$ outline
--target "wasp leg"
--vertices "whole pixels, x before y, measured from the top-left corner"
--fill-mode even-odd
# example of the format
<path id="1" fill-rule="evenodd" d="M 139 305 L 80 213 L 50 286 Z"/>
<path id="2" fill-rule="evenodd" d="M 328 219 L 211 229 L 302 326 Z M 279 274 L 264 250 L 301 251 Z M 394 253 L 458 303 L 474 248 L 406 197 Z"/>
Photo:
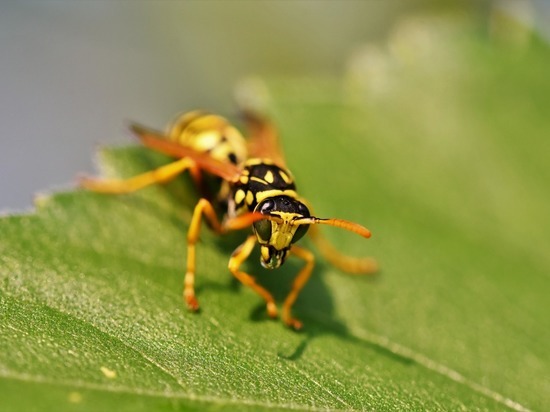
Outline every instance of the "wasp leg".
<path id="1" fill-rule="evenodd" d="M 101 193 L 120 194 L 133 192 L 155 183 L 164 183 L 170 181 L 178 175 L 186 170 L 190 170 L 194 180 L 200 183 L 200 171 L 194 161 L 189 158 L 183 158 L 176 161 L 153 170 L 127 179 L 96 179 L 84 177 L 79 180 L 80 185 L 86 189 Z"/>
<path id="2" fill-rule="evenodd" d="M 204 215 L 213 230 L 218 234 L 222 234 L 228 231 L 242 229 L 250 225 L 260 217 L 257 213 L 249 213 L 236 217 L 228 219 L 222 223 L 220 223 L 213 206 L 207 199 L 201 198 L 195 207 L 192 218 L 187 237 L 187 266 L 184 281 L 184 290 L 183 294 L 187 307 L 193 311 L 198 311 L 199 304 L 195 294 L 196 252 L 195 245 L 199 238 L 202 216 Z M 243 248 L 246 252 L 233 260 L 233 256 L 229 262 L 230 270 L 237 261 L 236 271 L 240 265 L 249 255 L 254 245 L 255 240 L 255 236 L 251 236 L 252 240 L 248 239 L 249 245 L 244 248 L 246 242 L 242 245 L 233 253 L 234 255 Z M 248 275 L 241 277 L 232 271 L 234 275 L 245 284 L 251 284 L 245 280 L 246 276 L 250 277 L 254 283 L 253 279 Z M 262 296 L 268 296 L 272 302 L 273 300 L 268 292 L 256 285 L 258 289 L 264 290 Z M 274 318 L 276 315 L 276 309 L 274 304 L 272 304 L 271 313 Z"/>
<path id="3" fill-rule="evenodd" d="M 292 317 L 291 313 L 291 309 L 302 289 L 309 279 L 313 269 L 315 260 L 314 255 L 309 251 L 294 244 L 291 249 L 291 253 L 302 259 L 306 262 L 305 265 L 297 275 L 293 283 L 292 288 L 285 300 L 283 304 L 282 313 L 283 320 L 286 325 L 296 330 L 302 329 L 303 323 L 297 319 Z"/>
<path id="4" fill-rule="evenodd" d="M 219 220 L 211 203 L 207 199 L 201 198 L 195 207 L 192 218 L 187 237 L 187 268 L 184 280 L 184 290 L 183 294 L 187 307 L 191 310 L 196 312 L 199 308 L 199 304 L 196 298 L 194 286 L 195 282 L 196 256 L 195 249 L 196 243 L 199 238 L 202 215 L 204 215 L 210 224 L 211 228 L 219 234 L 223 233 L 224 230 Z"/>
<path id="5" fill-rule="evenodd" d="M 270 318 L 277 318 L 277 308 L 273 296 L 265 289 L 256 283 L 255 279 L 250 275 L 239 270 L 241 265 L 249 256 L 256 242 L 256 235 L 252 235 L 247 238 L 245 242 L 238 247 L 232 254 L 228 264 L 228 267 L 232 274 L 243 284 L 251 288 L 265 300 L 267 305 L 267 312 Z"/>
<path id="6" fill-rule="evenodd" d="M 317 247 L 326 260 L 339 269 L 350 274 L 374 274 L 378 269 L 378 265 L 375 259 L 369 257 L 363 258 L 358 258 L 345 255 L 338 251 L 321 233 L 318 227 L 311 225 L 310 230 L 311 237 Z"/>

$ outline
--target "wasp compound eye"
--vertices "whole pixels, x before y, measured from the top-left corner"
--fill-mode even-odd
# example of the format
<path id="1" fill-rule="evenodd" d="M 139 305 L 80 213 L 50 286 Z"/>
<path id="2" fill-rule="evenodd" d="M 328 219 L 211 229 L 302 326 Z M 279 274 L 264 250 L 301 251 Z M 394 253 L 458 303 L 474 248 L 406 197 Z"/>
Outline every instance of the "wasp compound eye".
<path id="1" fill-rule="evenodd" d="M 309 225 L 300 225 L 296 230 L 292 239 L 292 243 L 294 243 L 301 239 L 307 232 L 309 228 Z"/>
<path id="2" fill-rule="evenodd" d="M 301 239 L 307 232 L 309 228 L 309 225 L 301 225 L 297 227 L 297 228 L 292 239 L 292 243 L 294 243 Z M 300 202 L 296 202 L 296 209 L 297 213 L 303 217 L 310 217 L 310 213 L 308 208 L 302 203 Z"/>
<path id="3" fill-rule="evenodd" d="M 257 221 L 253 224 L 255 232 L 261 240 L 263 242 L 268 243 L 271 237 L 272 231 L 272 224 L 270 220 L 264 219 L 265 220 L 261 220 Z"/>
<path id="4" fill-rule="evenodd" d="M 310 213 L 309 210 L 303 203 L 299 202 L 297 206 L 297 212 L 304 217 L 310 217 Z"/>

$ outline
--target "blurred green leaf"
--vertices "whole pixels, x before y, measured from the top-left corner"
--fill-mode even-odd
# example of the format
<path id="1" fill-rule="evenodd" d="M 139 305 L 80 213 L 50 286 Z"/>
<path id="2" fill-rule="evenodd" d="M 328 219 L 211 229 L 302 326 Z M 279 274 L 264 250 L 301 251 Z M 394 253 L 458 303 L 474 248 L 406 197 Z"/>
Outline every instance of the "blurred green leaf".
<path id="1" fill-rule="evenodd" d="M 368 47 L 355 55 L 343 79 L 269 80 L 270 110 L 280 127 L 289 162 L 302 192 L 314 204 L 316 215 L 340 217 L 365 223 L 375 234 L 369 242 L 339 230 L 326 233 L 343 251 L 376 257 L 384 268 L 375 281 L 343 275 L 321 261 L 297 303 L 295 313 L 305 321 L 306 331 L 297 334 L 266 318 L 260 298 L 231 279 L 226 267 L 228 256 L 241 239 L 236 235 L 219 240 L 205 228 L 198 250 L 198 295 L 203 311 L 195 316 L 185 311 L 181 298 L 186 230 L 197 196 L 188 179 L 124 196 L 103 196 L 82 191 L 39 197 L 36 213 L 0 219 L 0 397 L 3 411 L 34 410 L 153 410 L 276 409 L 459 410 L 542 409 L 550 403 L 550 324 L 549 190 L 550 120 L 545 112 L 550 103 L 550 56 L 545 45 L 514 50 L 494 45 L 448 25 L 409 21 L 399 28 L 386 46 Z M 128 176 L 164 163 L 167 159 L 141 148 L 103 150 L 100 163 L 106 174 Z M 274 273 L 259 268 L 256 257 L 249 267 L 281 299 L 299 265 L 292 261 Z"/>

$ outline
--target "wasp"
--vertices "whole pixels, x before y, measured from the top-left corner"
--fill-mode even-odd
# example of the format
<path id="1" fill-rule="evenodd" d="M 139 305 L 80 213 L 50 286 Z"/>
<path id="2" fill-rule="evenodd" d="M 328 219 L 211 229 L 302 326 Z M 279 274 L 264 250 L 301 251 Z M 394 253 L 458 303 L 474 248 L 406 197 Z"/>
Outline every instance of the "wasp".
<path id="1" fill-rule="evenodd" d="M 149 185 L 168 182 L 183 172 L 188 172 L 199 188 L 204 188 L 204 176 L 210 176 L 219 181 L 216 195 L 203 193 L 194 210 L 187 234 L 187 257 L 183 291 L 184 300 L 188 308 L 195 312 L 199 310 L 199 303 L 195 295 L 196 247 L 203 218 L 217 234 L 252 227 L 252 232 L 231 255 L 228 265 L 229 270 L 240 282 L 253 290 L 265 300 L 268 316 L 275 319 L 279 314 L 273 295 L 257 282 L 253 276 L 241 270 L 242 264 L 248 259 L 256 244 L 259 244 L 261 266 L 270 269 L 279 268 L 291 254 L 306 262 L 295 278 L 289 292 L 282 305 L 282 320 L 289 327 L 297 330 L 302 328 L 302 322 L 292 316 L 292 307 L 302 289 L 309 279 L 315 262 L 314 253 L 296 244 L 309 231 L 315 243 L 328 261 L 344 271 L 356 274 L 376 272 L 377 266 L 375 259 L 348 257 L 337 251 L 316 229 L 316 225 L 330 225 L 353 232 L 367 239 L 372 235 L 368 229 L 356 223 L 341 219 L 314 217 L 305 200 L 298 195 L 293 176 L 286 166 L 274 125 L 263 116 L 253 112 L 244 112 L 243 116 L 248 132 L 248 139 L 244 138 L 240 131 L 223 117 L 203 111 L 194 111 L 178 116 L 162 133 L 134 123 L 130 128 L 146 147 L 172 157 L 174 161 L 151 171 L 126 179 L 99 179 L 84 177 L 80 182 L 82 187 L 96 192 L 117 194 L 134 192 Z"/>

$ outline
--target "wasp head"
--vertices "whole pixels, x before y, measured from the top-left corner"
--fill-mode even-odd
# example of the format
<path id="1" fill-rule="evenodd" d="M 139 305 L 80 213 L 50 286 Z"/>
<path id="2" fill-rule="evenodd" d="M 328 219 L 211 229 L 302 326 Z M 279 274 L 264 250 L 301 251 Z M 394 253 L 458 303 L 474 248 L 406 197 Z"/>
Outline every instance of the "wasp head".
<path id="1" fill-rule="evenodd" d="M 305 235 L 309 226 L 305 225 L 295 224 L 300 219 L 311 217 L 307 207 L 301 202 L 289 196 L 274 196 L 263 200 L 256 206 L 255 211 L 267 216 L 263 219 L 254 222 L 253 228 L 260 245 L 261 259 L 262 266 L 271 269 L 277 268 L 283 264 L 286 258 L 291 245 L 297 241 Z"/>

